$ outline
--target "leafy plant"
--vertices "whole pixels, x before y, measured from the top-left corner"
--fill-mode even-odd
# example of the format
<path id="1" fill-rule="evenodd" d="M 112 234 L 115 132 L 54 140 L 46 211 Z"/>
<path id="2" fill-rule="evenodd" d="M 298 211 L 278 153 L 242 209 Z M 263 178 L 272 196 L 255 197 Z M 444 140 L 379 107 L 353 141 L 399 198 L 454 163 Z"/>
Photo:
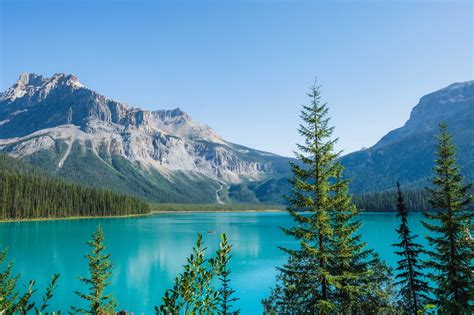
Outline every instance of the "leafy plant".
<path id="1" fill-rule="evenodd" d="M 31 300 L 33 296 L 37 291 L 35 287 L 36 282 L 34 280 L 30 280 L 26 290 L 21 296 L 19 293 L 17 287 L 20 274 L 12 275 L 13 262 L 9 262 L 0 273 L 0 314 L 26 314 L 30 311 L 34 310 L 37 315 L 43 314 L 49 305 L 49 301 L 53 298 L 54 291 L 57 287 L 57 282 L 59 278 L 60 274 L 54 274 L 51 278 L 50 282 L 43 297 L 41 306 L 37 307 L 35 302 Z M 4 264 L 7 256 L 7 250 L 0 251 L 0 266 Z"/>

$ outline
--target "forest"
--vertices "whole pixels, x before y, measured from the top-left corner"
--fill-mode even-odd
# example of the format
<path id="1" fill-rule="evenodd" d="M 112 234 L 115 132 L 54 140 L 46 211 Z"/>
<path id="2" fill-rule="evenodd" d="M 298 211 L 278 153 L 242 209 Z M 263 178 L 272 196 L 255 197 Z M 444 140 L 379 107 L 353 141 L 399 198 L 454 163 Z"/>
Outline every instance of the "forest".
<path id="1" fill-rule="evenodd" d="M 417 196 L 423 195 L 432 210 L 424 212 L 422 223 L 430 233 L 426 237 L 431 247 L 423 248 L 419 243 L 419 236 L 413 234 L 408 224 L 410 212 L 400 183 L 395 184 L 395 199 L 392 194 L 379 196 L 381 202 L 391 199 L 399 221 L 397 229 L 398 243 L 387 244 L 399 258 L 396 268 L 389 268 L 374 250 L 361 240 L 359 215 L 361 211 L 354 203 L 348 189 L 349 181 L 342 176 L 344 170 L 334 150 L 335 140 L 331 139 L 333 128 L 328 125 L 327 106 L 320 103 L 319 87 L 315 84 L 308 95 L 311 99 L 310 105 L 303 107 L 301 116 L 304 122 L 299 129 L 305 140 L 297 157 L 303 164 L 292 164 L 293 177 L 291 181 L 294 193 L 289 199 L 288 211 L 293 219 L 293 225 L 283 230 L 288 237 L 297 241 L 298 246 L 290 248 L 280 247 L 288 260 L 277 269 L 276 281 L 269 296 L 262 298 L 263 314 L 448 314 L 464 315 L 474 313 L 474 242 L 472 237 L 474 213 L 471 208 L 474 201 L 470 184 L 465 184 L 456 161 L 456 150 L 446 124 L 440 122 L 436 145 L 436 158 L 430 185 L 424 192 L 419 192 Z M 232 247 L 223 233 L 217 252 L 209 258 L 201 235 L 198 235 L 196 243 L 172 286 L 157 300 L 154 312 L 158 314 L 239 314 L 236 292 L 232 289 L 230 264 Z M 106 251 L 104 234 L 100 225 L 88 243 L 91 249 L 87 257 L 89 274 L 78 279 L 86 285 L 86 292 L 75 292 L 81 304 L 71 307 L 70 313 L 91 314 L 128 314 L 125 310 L 117 310 L 117 300 L 105 292 L 113 275 L 111 257 Z M 52 314 L 52 301 L 60 274 L 54 274 L 44 292 L 41 304 L 32 297 L 37 291 L 33 280 L 21 294 L 18 283 L 19 276 L 12 273 L 12 263 L 6 263 L 7 251 L 2 251 L 0 258 L 0 309 L 8 314 L 33 312 L 37 314 Z M 112 209 L 113 203 L 100 191 L 96 203 L 107 202 Z"/>
<path id="2" fill-rule="evenodd" d="M 353 198 L 354 204 L 363 211 L 372 212 L 396 212 L 396 204 L 392 201 L 397 198 L 397 193 L 396 189 L 383 191 L 367 193 L 359 195 L 355 195 Z M 429 195 L 425 189 L 415 188 L 404 189 L 405 200 L 407 208 L 412 211 L 423 211 L 431 209 L 428 199 Z"/>
<path id="3" fill-rule="evenodd" d="M 70 182 L 64 179 L 51 176 L 29 164 L 12 158 L 5 154 L 0 154 L 0 220 L 14 220 L 44 218 L 54 218 L 100 216 L 111 216 L 141 214 L 149 213 L 151 211 L 230 211 L 265 210 L 269 209 L 283 210 L 285 205 L 235 203 L 222 205 L 218 204 L 175 204 L 149 203 L 139 198 L 113 192 L 109 190 L 94 188 Z M 391 190 L 353 196 L 354 204 L 363 211 L 386 212 L 396 212 L 393 201 L 396 196 L 396 190 Z M 412 211 L 423 211 L 429 209 L 428 195 L 425 189 L 405 189 L 405 195 L 407 208 Z"/>
<path id="4" fill-rule="evenodd" d="M 5 155 L 0 155 L 0 220 L 8 220 L 42 218 L 80 217 L 95 216 L 108 216 L 142 214 L 150 212 L 150 207 L 146 202 L 134 197 L 114 193 L 108 190 L 86 187 L 49 176 L 24 163 L 12 159 Z"/>

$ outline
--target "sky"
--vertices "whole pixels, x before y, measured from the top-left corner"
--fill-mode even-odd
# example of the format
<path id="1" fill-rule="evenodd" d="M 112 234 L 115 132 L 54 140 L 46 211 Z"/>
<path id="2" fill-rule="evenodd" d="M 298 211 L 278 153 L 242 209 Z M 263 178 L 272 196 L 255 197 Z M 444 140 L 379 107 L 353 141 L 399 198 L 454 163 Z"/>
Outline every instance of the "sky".
<path id="1" fill-rule="evenodd" d="M 338 148 L 346 153 L 373 145 L 387 132 L 404 124 L 420 97 L 455 82 L 472 80 L 474 71 L 473 6 L 471 1 L 213 1 L 38 0 L 0 0 L 0 90 L 4 90 L 13 84 L 22 72 L 33 72 L 49 76 L 58 72 L 75 74 L 83 84 L 100 93 L 133 106 L 150 110 L 180 108 L 196 119 L 212 127 L 228 141 L 291 157 L 298 143 L 302 141 L 297 132 L 301 105 L 308 103 L 307 90 L 317 77 L 323 99 L 330 107 L 331 124 L 335 126 L 335 136 L 340 138 Z"/>

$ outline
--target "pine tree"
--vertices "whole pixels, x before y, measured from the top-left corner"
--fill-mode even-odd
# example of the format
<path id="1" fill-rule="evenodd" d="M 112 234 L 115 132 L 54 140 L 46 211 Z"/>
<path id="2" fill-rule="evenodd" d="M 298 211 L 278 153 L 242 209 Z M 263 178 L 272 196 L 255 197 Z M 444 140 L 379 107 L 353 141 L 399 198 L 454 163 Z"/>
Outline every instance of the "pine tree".
<path id="1" fill-rule="evenodd" d="M 305 143 L 298 146 L 299 151 L 295 155 L 302 164 L 292 164 L 293 177 L 290 181 L 293 187 L 293 196 L 288 198 L 290 204 L 288 210 L 297 225 L 283 230 L 285 233 L 299 241 L 299 248 L 281 248 L 289 257 L 288 262 L 278 270 L 282 273 L 279 277 L 281 287 L 275 288 L 284 295 L 271 295 L 277 300 L 264 302 L 284 307 L 291 312 L 304 311 L 310 313 L 328 313 L 334 309 L 335 305 L 330 299 L 330 289 L 335 283 L 330 265 L 331 253 L 331 239 L 333 232 L 330 215 L 333 202 L 331 195 L 332 187 L 331 182 L 336 174 L 337 169 L 336 160 L 339 154 L 334 151 L 334 145 L 337 139 L 332 139 L 333 127 L 329 127 L 328 109 L 327 104 L 321 103 L 320 90 L 316 83 L 309 89 L 310 105 L 303 106 L 301 113 L 302 122 L 298 131 L 305 138 Z M 308 211 L 310 214 L 303 214 L 299 211 Z"/>
<path id="2" fill-rule="evenodd" d="M 401 249 L 395 253 L 401 257 L 395 270 L 398 272 L 395 277 L 397 281 L 393 284 L 399 287 L 400 303 L 407 314 L 415 314 L 424 307 L 427 300 L 428 285 L 424 278 L 422 262 L 419 255 L 423 253 L 422 246 L 414 242 L 418 235 L 412 235 L 408 225 L 408 210 L 406 206 L 403 194 L 401 190 L 399 182 L 397 182 L 397 217 L 401 218 L 401 223 L 398 229 L 396 230 L 399 236 L 400 242 L 393 245 Z"/>
<path id="3" fill-rule="evenodd" d="M 470 185 L 465 185 L 455 158 L 455 149 L 451 137 L 448 133 L 446 124 L 440 123 L 440 134 L 436 148 L 436 157 L 434 170 L 435 176 L 432 180 L 434 188 L 428 188 L 430 195 L 429 201 L 433 209 L 433 212 L 425 212 L 425 216 L 428 220 L 422 224 L 432 233 L 427 238 L 433 248 L 428 252 L 429 259 L 424 266 L 433 270 L 429 276 L 435 284 L 434 293 L 436 299 L 434 303 L 438 305 L 443 313 L 450 314 L 474 314 L 474 277 L 473 273 L 474 243 L 470 237 L 470 232 L 474 230 L 473 221 L 474 213 L 466 208 L 473 202 L 473 196 L 469 194 Z"/>
<path id="4" fill-rule="evenodd" d="M 228 244 L 226 235 L 222 233 L 221 237 L 220 248 L 216 253 L 215 264 L 216 273 L 221 284 L 219 291 L 218 306 L 218 314 L 227 315 L 235 315 L 240 313 L 239 309 L 235 310 L 231 310 L 233 309 L 232 303 L 238 301 L 238 298 L 234 296 L 235 290 L 232 289 L 230 285 L 230 277 L 231 271 L 229 267 L 229 264 L 232 257 L 231 252 L 232 246 Z"/>
<path id="5" fill-rule="evenodd" d="M 109 314 L 114 312 L 116 305 L 115 301 L 111 294 L 105 294 L 106 287 L 110 284 L 108 281 L 112 274 L 112 265 L 110 261 L 111 254 L 105 254 L 104 235 L 101 226 L 98 226 L 97 230 L 92 235 L 92 241 L 87 242 L 91 249 L 91 253 L 85 256 L 88 260 L 89 264 L 90 278 L 79 277 L 79 280 L 86 284 L 90 288 L 88 293 L 75 292 L 82 299 L 86 300 L 89 304 L 89 309 L 72 308 L 74 311 L 86 314 Z"/>
<path id="6" fill-rule="evenodd" d="M 343 171 L 343 166 L 338 163 L 336 177 L 333 187 L 334 194 L 333 199 L 333 205 L 332 222 L 333 234 L 330 240 L 332 256 L 330 262 L 331 273 L 333 274 L 335 284 L 333 296 L 334 301 L 340 314 L 351 314 L 360 312 L 360 301 L 364 299 L 367 285 L 367 280 L 370 275 L 368 268 L 369 258 L 373 251 L 365 249 L 366 243 L 361 242 L 359 231 L 362 223 L 355 218 L 359 214 L 359 210 L 354 205 L 348 191 L 349 180 L 345 180 L 342 175 Z"/>

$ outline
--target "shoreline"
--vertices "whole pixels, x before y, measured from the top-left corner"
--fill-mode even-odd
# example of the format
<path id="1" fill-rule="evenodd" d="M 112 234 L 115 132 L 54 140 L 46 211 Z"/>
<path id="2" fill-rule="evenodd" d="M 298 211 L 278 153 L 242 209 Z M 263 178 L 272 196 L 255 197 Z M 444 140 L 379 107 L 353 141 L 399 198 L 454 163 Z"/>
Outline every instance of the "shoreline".
<path id="1" fill-rule="evenodd" d="M 154 214 L 158 214 L 163 213 L 163 214 L 176 213 L 228 213 L 232 212 L 237 213 L 243 213 L 248 212 L 252 213 L 263 212 L 273 213 L 278 212 L 286 212 L 286 210 L 284 209 L 248 209 L 250 210 L 237 209 L 233 210 L 229 209 L 225 209 L 223 210 L 162 210 L 154 211 Z"/>
<path id="2" fill-rule="evenodd" d="M 108 219 L 123 218 L 128 218 L 145 216 L 149 216 L 155 214 L 155 212 L 149 212 L 151 213 L 139 214 L 120 215 L 106 216 L 81 216 L 61 217 L 41 218 L 7 219 L 0 220 L 0 223 L 9 223 L 22 222 L 39 221 L 43 221 L 66 220 L 73 220 L 96 219 L 104 218 Z"/>
<path id="3" fill-rule="evenodd" d="M 68 220 L 74 220 L 97 219 L 117 219 L 124 218 L 145 217 L 160 214 L 185 213 L 231 213 L 229 212 L 243 213 L 247 212 L 251 213 L 262 212 L 266 213 L 279 212 L 286 212 L 286 209 L 252 209 L 246 210 L 240 209 L 232 210 L 228 209 L 220 210 L 216 210 L 157 210 L 142 214 L 117 215 L 109 216 L 83 216 L 61 217 L 41 218 L 7 219 L 0 220 L 0 223 L 32 222 L 37 221 L 45 221 Z"/>
<path id="4" fill-rule="evenodd" d="M 272 213 L 287 212 L 286 209 L 230 209 L 214 210 L 216 209 L 204 210 L 201 209 L 197 210 L 193 210 L 188 209 L 184 210 L 155 210 L 148 213 L 140 214 L 119 215 L 109 216 L 82 216 L 62 217 L 40 218 L 11 219 L 4 220 L 0 220 L 0 224 L 3 223 L 28 222 L 40 221 L 73 220 L 98 219 L 114 219 L 127 218 L 144 217 L 162 214 L 171 214 L 175 213 L 179 214 L 192 213 Z M 368 212 L 361 212 L 367 214 L 392 214 L 394 213 L 389 211 L 385 211 L 375 212 L 372 211 Z"/>

